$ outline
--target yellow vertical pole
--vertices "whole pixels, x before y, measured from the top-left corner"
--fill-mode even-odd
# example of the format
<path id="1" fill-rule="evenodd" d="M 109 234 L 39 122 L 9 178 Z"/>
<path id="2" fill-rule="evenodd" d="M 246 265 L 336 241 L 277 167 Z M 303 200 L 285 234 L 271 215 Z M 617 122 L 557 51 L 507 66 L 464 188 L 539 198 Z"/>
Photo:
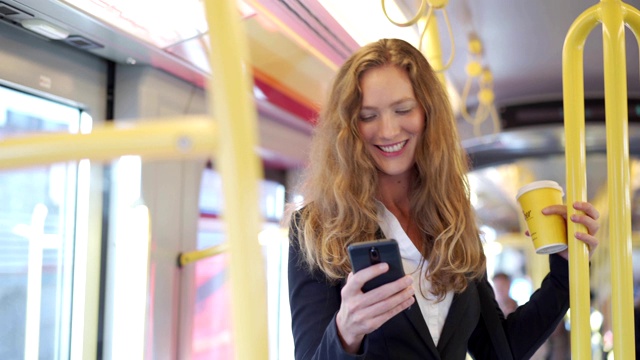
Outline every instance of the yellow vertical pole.
<path id="1" fill-rule="evenodd" d="M 444 74 L 441 70 L 445 67 L 442 58 L 442 51 L 438 28 L 438 22 L 435 14 L 431 13 L 430 15 L 426 15 L 421 18 L 418 25 L 423 28 L 424 23 L 428 21 L 426 30 L 426 40 L 423 38 L 420 40 L 425 42 L 422 44 L 425 51 L 425 55 L 432 67 L 436 71 L 436 75 L 446 90 L 446 82 Z"/>
<path id="2" fill-rule="evenodd" d="M 563 51 L 563 85 L 567 166 L 567 201 L 570 205 L 574 201 L 586 198 L 584 187 L 584 95 L 582 73 L 582 50 L 586 38 L 598 21 L 603 25 L 603 47 L 605 90 L 609 208 L 609 233 L 611 265 L 614 350 L 616 357 L 627 359 L 635 358 L 634 337 L 633 308 L 632 250 L 629 181 L 627 103 L 625 45 L 625 21 L 637 37 L 640 29 L 640 12 L 618 0 L 601 0 L 599 4 L 585 11 L 574 23 L 568 32 Z M 569 236 L 572 325 L 572 355 L 579 359 L 590 358 L 588 323 L 588 310 L 581 301 L 588 298 L 588 279 L 584 280 L 588 273 L 588 255 L 586 247 Z M 568 226 L 568 235 L 581 230 L 574 224 Z M 576 212 L 569 207 L 569 216 Z"/>
<path id="3" fill-rule="evenodd" d="M 571 204 L 576 201 L 583 201 L 587 200 L 586 189 L 585 126 L 584 107 L 583 55 L 584 44 L 588 35 L 598 22 L 597 16 L 597 6 L 593 6 L 581 14 L 571 26 L 565 39 L 562 62 L 564 119 L 565 125 L 566 186 L 568 210 L 568 217 L 576 213 Z M 590 316 L 589 258 L 587 246 L 576 239 L 573 234 L 578 231 L 585 231 L 584 227 L 569 221 L 567 225 L 569 252 L 570 297 L 571 319 L 571 353 L 573 359 L 591 359 L 590 337 L 591 339 Z"/>
<path id="4" fill-rule="evenodd" d="M 632 259 L 631 222 L 629 156 L 628 151 L 628 123 L 625 38 L 625 24 L 621 0 L 601 0 L 600 6 L 603 36 L 606 130 L 609 206 L 609 231 L 612 289 L 612 300 L 614 351 L 616 357 L 622 359 L 635 359 L 634 338 Z"/>
<path id="5" fill-rule="evenodd" d="M 220 145 L 215 162 L 221 174 L 224 197 L 224 214 L 230 250 L 230 274 L 232 294 L 232 317 L 236 359 L 268 359 L 268 346 L 266 293 L 264 263 L 258 242 L 260 219 L 258 208 L 258 180 L 262 177 L 260 165 L 255 150 L 257 142 L 256 108 L 248 96 L 252 93 L 246 64 L 242 61 L 247 59 L 246 39 L 242 36 L 239 13 L 233 0 L 205 0 L 205 6 L 211 44 L 209 56 L 213 73 L 208 92 L 211 106 L 219 123 Z"/>

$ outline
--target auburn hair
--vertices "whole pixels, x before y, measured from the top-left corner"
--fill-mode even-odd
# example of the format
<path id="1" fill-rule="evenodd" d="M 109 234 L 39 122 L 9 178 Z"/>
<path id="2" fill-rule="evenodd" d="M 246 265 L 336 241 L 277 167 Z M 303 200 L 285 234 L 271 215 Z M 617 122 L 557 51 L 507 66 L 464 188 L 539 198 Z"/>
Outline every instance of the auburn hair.
<path id="1" fill-rule="evenodd" d="M 347 249 L 350 244 L 374 239 L 379 227 L 376 204 L 377 184 L 377 169 L 359 135 L 358 124 L 362 100 L 360 81 L 363 74 L 370 69 L 391 65 L 406 71 L 413 87 L 415 98 L 425 112 L 425 128 L 415 155 L 416 176 L 411 191 L 411 217 L 420 229 L 422 237 L 421 252 L 425 260 L 421 266 L 427 266 L 426 276 L 432 283 L 431 292 L 441 299 L 448 291 L 461 292 L 467 287 L 468 281 L 484 276 L 486 263 L 475 215 L 470 202 L 467 178 L 468 158 L 461 145 L 454 116 L 445 90 L 425 57 L 414 47 L 405 41 L 396 39 L 382 39 L 359 49 L 345 62 L 336 75 L 316 127 L 310 150 L 310 159 L 301 182 L 300 193 L 304 198 L 303 203 L 289 205 L 289 214 L 296 210 L 300 221 L 291 221 L 292 229 L 297 236 L 304 263 L 311 270 L 321 269 L 329 280 L 338 280 L 346 277 L 351 270 Z"/>

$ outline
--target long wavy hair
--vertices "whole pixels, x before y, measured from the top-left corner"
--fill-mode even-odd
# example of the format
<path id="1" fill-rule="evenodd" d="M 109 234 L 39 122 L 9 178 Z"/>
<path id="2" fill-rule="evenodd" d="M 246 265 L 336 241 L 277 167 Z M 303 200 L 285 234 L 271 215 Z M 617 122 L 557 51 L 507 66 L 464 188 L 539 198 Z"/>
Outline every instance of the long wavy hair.
<path id="1" fill-rule="evenodd" d="M 361 48 L 350 57 L 339 70 L 330 89 L 328 100 L 320 114 L 310 151 L 310 160 L 302 179 L 300 191 L 304 198 L 303 204 L 298 204 L 298 221 L 292 221 L 293 230 L 298 234 L 299 244 L 303 259 L 309 270 L 320 269 L 332 282 L 344 278 L 352 270 L 346 248 L 350 244 L 374 239 L 378 229 L 376 199 L 378 180 L 378 171 L 359 134 L 358 123 L 362 100 L 361 77 L 369 69 L 392 65 L 405 70 L 409 76 L 418 102 L 424 110 L 426 126 L 416 151 L 415 167 L 417 175 L 411 189 L 411 218 L 418 226 L 422 235 L 422 253 L 427 269 L 426 275 L 432 284 L 431 292 L 441 300 L 448 291 L 462 292 L 471 280 L 484 275 L 486 263 L 474 212 L 469 199 L 469 190 L 466 174 L 468 170 L 467 155 L 461 147 L 454 116 L 446 92 L 425 57 L 409 43 L 395 39 L 383 39 Z"/>

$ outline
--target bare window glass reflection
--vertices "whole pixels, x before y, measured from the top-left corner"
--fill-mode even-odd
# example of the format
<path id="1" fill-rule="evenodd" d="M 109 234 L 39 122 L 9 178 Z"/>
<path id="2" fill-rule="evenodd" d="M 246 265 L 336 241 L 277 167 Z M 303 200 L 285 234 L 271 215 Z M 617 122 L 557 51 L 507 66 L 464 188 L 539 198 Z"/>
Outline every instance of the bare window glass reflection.
<path id="1" fill-rule="evenodd" d="M 76 192 L 77 168 L 75 163 L 34 167 L 0 172 L 0 319 L 0 359 L 51 359 L 68 358 L 71 297 L 71 278 Z M 75 108 L 0 86 L 0 140 L 32 132 L 76 132 L 79 127 L 81 112 Z"/>

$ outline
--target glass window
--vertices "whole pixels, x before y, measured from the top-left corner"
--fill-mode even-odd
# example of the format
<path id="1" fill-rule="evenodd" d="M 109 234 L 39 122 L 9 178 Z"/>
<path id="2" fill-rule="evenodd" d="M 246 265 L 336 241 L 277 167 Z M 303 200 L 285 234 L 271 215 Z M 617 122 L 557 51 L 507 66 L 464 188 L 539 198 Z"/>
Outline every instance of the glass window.
<path id="1" fill-rule="evenodd" d="M 60 163 L 0 172 L 0 319 L 0 359 L 57 359 L 69 357 L 72 272 L 76 206 L 79 195 L 76 191 L 80 173 L 77 163 Z M 0 87 L 0 140 L 26 133 L 43 132 L 79 132 L 82 120 L 89 120 L 79 109 L 4 87 Z"/>
<path id="2" fill-rule="evenodd" d="M 260 185 L 259 209 L 264 220 L 258 240 L 265 256 L 269 343 L 270 359 L 284 359 L 293 358 L 293 344 L 290 328 L 290 319 L 288 299 L 287 274 L 288 238 L 286 232 L 280 228 L 279 223 L 284 211 L 285 192 L 284 186 L 276 182 L 264 180 Z M 201 260 L 194 264 L 196 294 L 193 309 L 192 348 L 192 359 L 225 359 L 234 357 L 232 330 L 230 282 L 228 277 L 229 267 L 229 255 L 227 253 Z M 200 194 L 200 216 L 198 234 L 198 249 L 203 249 L 221 244 L 227 240 L 224 231 L 224 223 L 218 218 L 224 206 L 222 200 L 222 186 L 220 175 L 211 169 L 207 169 L 203 172 Z"/>

